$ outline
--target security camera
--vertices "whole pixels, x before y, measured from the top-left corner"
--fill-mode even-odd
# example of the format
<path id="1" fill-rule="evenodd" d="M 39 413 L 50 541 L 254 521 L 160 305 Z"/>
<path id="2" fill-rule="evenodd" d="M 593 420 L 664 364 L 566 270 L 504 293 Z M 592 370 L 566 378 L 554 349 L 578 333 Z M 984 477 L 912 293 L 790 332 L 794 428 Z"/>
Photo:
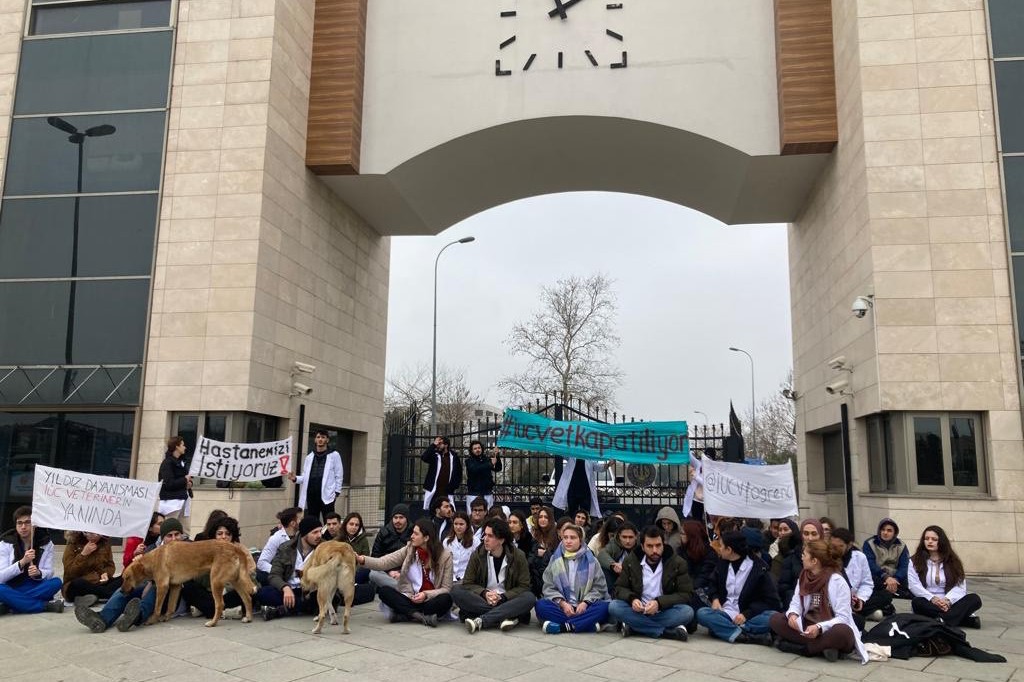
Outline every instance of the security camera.
<path id="1" fill-rule="evenodd" d="M 851 311 L 854 316 L 858 318 L 862 318 L 866 316 L 867 312 L 873 307 L 873 296 L 857 296 L 854 300 L 851 306 Z"/>
<path id="2" fill-rule="evenodd" d="M 844 377 L 830 383 L 825 386 L 825 390 L 829 395 L 842 394 L 845 389 L 849 386 L 849 381 Z"/>
<path id="3" fill-rule="evenodd" d="M 298 361 L 294 361 L 291 374 L 296 374 L 300 373 L 307 374 L 312 374 L 316 370 L 316 366 Z"/>
<path id="4" fill-rule="evenodd" d="M 789 388 L 785 388 L 781 390 L 781 395 L 785 398 L 789 400 L 796 400 L 801 396 L 798 392 Z"/>
<path id="5" fill-rule="evenodd" d="M 840 370 L 846 368 L 846 357 L 843 355 L 839 355 L 827 361 L 829 367 L 834 370 Z"/>
<path id="6" fill-rule="evenodd" d="M 313 389 L 309 386 L 298 382 L 293 382 L 292 386 L 291 395 L 294 396 L 298 396 L 307 395 L 311 393 Z"/>

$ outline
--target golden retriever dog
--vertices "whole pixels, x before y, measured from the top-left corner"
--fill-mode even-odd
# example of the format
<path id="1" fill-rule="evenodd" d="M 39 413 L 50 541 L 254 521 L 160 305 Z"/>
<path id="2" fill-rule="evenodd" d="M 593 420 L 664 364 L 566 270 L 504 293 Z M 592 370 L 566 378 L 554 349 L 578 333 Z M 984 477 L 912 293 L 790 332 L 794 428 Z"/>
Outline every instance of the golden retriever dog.
<path id="1" fill-rule="evenodd" d="M 226 585 L 232 586 L 241 598 L 245 612 L 242 621 L 248 623 L 253 617 L 251 596 L 258 589 L 249 575 L 257 569 L 251 554 L 244 548 L 236 544 L 213 540 L 196 542 L 173 542 L 139 556 L 124 570 L 122 589 L 126 594 L 147 580 L 152 580 L 156 587 L 156 609 L 146 624 L 168 620 L 178 601 L 182 584 L 205 573 L 209 572 L 211 592 L 215 603 L 215 612 L 212 619 L 204 623 L 208 627 L 215 626 L 224 613 L 223 592 Z M 165 597 L 169 597 L 166 602 L 167 613 L 161 614 Z"/>
<path id="2" fill-rule="evenodd" d="M 356 554 L 349 544 L 338 541 L 326 541 L 319 545 L 304 565 L 301 577 L 301 587 L 305 593 L 316 591 L 319 607 L 319 611 L 312 634 L 320 634 L 323 622 L 329 611 L 333 614 L 333 597 L 340 589 L 345 605 L 343 619 L 343 634 L 349 634 L 349 623 L 351 607 L 354 599 L 355 588 Z"/>

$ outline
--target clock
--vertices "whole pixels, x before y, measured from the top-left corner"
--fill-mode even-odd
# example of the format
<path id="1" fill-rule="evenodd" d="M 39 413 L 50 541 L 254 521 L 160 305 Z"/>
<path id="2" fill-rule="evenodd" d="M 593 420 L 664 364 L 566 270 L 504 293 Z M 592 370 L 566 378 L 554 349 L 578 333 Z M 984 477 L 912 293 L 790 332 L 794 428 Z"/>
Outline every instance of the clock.
<path id="1" fill-rule="evenodd" d="M 624 2 L 610 3 L 599 0 L 520 0 L 519 9 L 499 11 L 499 18 L 509 24 L 509 31 L 497 46 L 498 57 L 495 61 L 495 77 L 511 76 L 516 68 L 525 73 L 536 65 L 538 58 L 542 60 L 550 59 L 549 64 L 560 70 L 574 64 L 588 65 L 594 68 L 606 67 L 613 69 L 622 69 L 628 66 L 627 50 L 623 49 L 624 36 L 608 26 L 614 25 L 615 14 L 624 9 Z M 514 22 L 522 13 L 533 12 L 544 15 L 546 19 L 568 29 L 573 26 L 573 18 L 578 12 L 591 11 L 603 4 L 607 19 L 604 33 L 588 37 L 587 42 L 576 49 L 562 47 L 551 54 L 538 56 L 536 52 L 530 53 L 521 64 L 513 63 L 512 57 L 501 55 L 519 39 Z M 577 8 L 577 6 L 590 6 L 590 10 Z"/>

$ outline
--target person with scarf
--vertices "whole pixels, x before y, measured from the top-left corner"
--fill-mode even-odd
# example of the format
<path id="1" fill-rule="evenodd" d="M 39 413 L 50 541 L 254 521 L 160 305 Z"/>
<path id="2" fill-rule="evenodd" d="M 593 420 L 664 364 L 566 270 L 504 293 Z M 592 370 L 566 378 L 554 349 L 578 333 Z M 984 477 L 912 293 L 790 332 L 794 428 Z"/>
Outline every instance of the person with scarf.
<path id="1" fill-rule="evenodd" d="M 747 533 L 734 531 L 723 534 L 723 548 L 711 578 L 708 595 L 712 606 L 699 608 L 697 612 L 697 622 L 706 628 L 713 637 L 732 643 L 748 643 L 772 645 L 769 624 L 770 617 L 782 608 L 774 581 L 757 548 L 750 546 Z"/>
<path id="2" fill-rule="evenodd" d="M 933 525 L 925 528 L 917 548 L 911 560 L 912 569 L 908 576 L 909 590 L 913 596 L 911 607 L 914 613 L 936 619 L 952 627 L 981 628 L 980 619 L 975 612 L 983 606 L 980 597 L 973 593 L 968 593 L 965 572 L 962 562 L 952 547 L 947 535 L 941 527 Z"/>
<path id="3" fill-rule="evenodd" d="M 562 528 L 562 542 L 555 550 L 547 567 L 544 571 L 542 597 L 535 605 L 535 612 L 542 625 L 542 631 L 547 634 L 555 634 L 567 632 L 586 633 L 600 632 L 608 617 L 607 588 L 603 572 L 593 552 L 583 542 L 586 533 L 579 525 L 569 524 Z"/>
<path id="4" fill-rule="evenodd" d="M 892 595 L 886 590 L 875 585 L 867 559 L 855 542 L 853 533 L 848 529 L 839 527 L 832 530 L 830 542 L 842 556 L 843 572 L 851 589 L 851 605 L 854 619 L 859 629 L 863 631 L 867 617 L 877 611 L 891 609 Z"/>
<path id="5" fill-rule="evenodd" d="M 909 551 L 905 543 L 899 539 L 899 527 L 892 518 L 884 518 L 879 522 L 876 534 L 864 542 L 863 549 L 877 587 L 884 588 L 894 595 L 901 597 L 909 597 L 908 586 Z M 883 614 L 887 616 L 891 614 L 883 608 Z"/>
<path id="6" fill-rule="evenodd" d="M 869 659 L 861 641 L 859 631 L 852 617 L 850 588 L 842 574 L 841 557 L 836 549 L 821 539 L 805 540 L 801 556 L 803 568 L 796 589 L 786 613 L 774 613 L 768 622 L 777 639 L 776 646 L 783 652 L 811 656 L 821 656 L 834 663 L 840 656 L 856 652 L 864 664 Z"/>
<path id="7" fill-rule="evenodd" d="M 778 590 L 783 604 L 789 603 L 795 593 L 798 580 L 803 570 L 802 555 L 803 548 L 807 542 L 823 539 L 823 527 L 817 519 L 812 517 L 802 521 L 799 527 L 799 531 L 793 551 L 789 553 L 783 563 L 778 580 Z"/>
<path id="8" fill-rule="evenodd" d="M 439 616 L 448 613 L 452 608 L 453 562 L 451 553 L 443 547 L 432 522 L 424 517 L 414 523 L 408 544 L 399 550 L 378 558 L 359 555 L 357 562 L 373 570 L 388 571 L 397 569 L 399 573 L 396 587 L 385 585 L 378 587 L 377 592 L 381 602 L 391 610 L 390 622 L 417 621 L 428 627 L 436 627 Z"/>

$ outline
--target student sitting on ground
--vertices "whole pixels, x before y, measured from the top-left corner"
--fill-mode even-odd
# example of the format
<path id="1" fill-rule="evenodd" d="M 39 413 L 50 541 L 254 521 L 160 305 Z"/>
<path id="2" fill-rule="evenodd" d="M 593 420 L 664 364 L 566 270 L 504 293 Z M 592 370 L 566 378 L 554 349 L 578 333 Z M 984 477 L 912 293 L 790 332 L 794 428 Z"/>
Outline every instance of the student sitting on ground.
<path id="1" fill-rule="evenodd" d="M 749 548 L 747 536 L 741 532 L 731 532 L 723 535 L 722 542 L 723 548 L 713 572 L 708 596 L 711 600 L 711 607 L 702 607 L 697 612 L 698 623 L 707 628 L 713 637 L 734 643 L 772 644 L 769 622 L 771 616 L 782 608 L 774 581 L 758 550 Z"/>
<path id="2" fill-rule="evenodd" d="M 302 518 L 296 537 L 279 548 L 273 561 L 266 585 L 257 592 L 258 603 L 263 604 L 262 613 L 264 620 L 303 613 L 313 614 L 320 612 L 315 592 L 304 594 L 301 588 L 301 570 L 321 540 L 321 530 L 319 518 L 312 516 Z"/>
<path id="3" fill-rule="evenodd" d="M 408 543 L 411 535 L 411 525 L 409 519 L 410 510 L 408 505 L 400 503 L 394 506 L 391 515 L 391 522 L 378 532 L 375 538 L 371 553 L 372 557 L 381 557 L 400 549 Z M 378 587 L 386 585 L 392 587 L 397 587 L 398 570 L 387 571 L 371 571 L 369 575 L 369 582 Z"/>
<path id="4" fill-rule="evenodd" d="M 268 576 L 272 566 L 272 562 L 280 547 L 291 540 L 297 532 L 299 524 L 302 518 L 302 509 L 298 507 L 292 507 L 278 512 L 277 517 L 280 527 L 272 533 L 263 548 L 256 563 L 257 569 L 257 580 L 262 585 L 266 585 Z"/>
<path id="5" fill-rule="evenodd" d="M 911 606 L 914 613 L 934 618 L 953 627 L 981 628 L 980 619 L 976 614 L 983 604 L 977 594 L 967 592 L 967 584 L 963 564 L 951 545 L 947 535 L 941 527 L 933 525 L 924 530 L 918 546 L 911 560 L 911 569 L 909 573 L 909 589 L 913 597 Z"/>
<path id="6" fill-rule="evenodd" d="M 0 614 L 15 613 L 63 612 L 64 600 L 54 600 L 53 596 L 61 587 L 61 579 L 53 577 L 54 546 L 46 529 L 33 527 L 31 518 L 32 510 L 28 505 L 17 508 L 12 516 L 16 527 L 0 536 Z"/>
<path id="7" fill-rule="evenodd" d="M 470 529 L 468 516 L 465 512 L 456 511 L 451 526 L 442 542 L 444 548 L 451 554 L 453 563 L 453 583 L 461 583 L 472 554 L 479 546 L 480 542 Z"/>
<path id="8" fill-rule="evenodd" d="M 860 630 L 864 630 L 867 617 L 878 611 L 891 608 L 893 595 L 885 589 L 875 585 L 867 559 L 862 551 L 856 545 L 853 533 L 847 529 L 839 527 L 832 531 L 830 543 L 842 554 L 843 572 L 852 591 L 851 604 L 853 618 Z"/>
<path id="9" fill-rule="evenodd" d="M 207 619 L 211 619 L 215 612 L 215 604 L 211 590 L 210 575 L 208 572 L 184 583 L 181 593 L 182 597 L 189 606 L 195 609 Z M 210 540 L 220 542 L 228 542 L 241 545 L 240 540 L 240 532 L 237 520 L 231 517 L 225 516 L 215 521 L 211 530 L 212 536 Z M 243 618 L 244 603 L 232 585 L 231 589 L 226 589 L 223 595 L 224 618 Z"/>
<path id="10" fill-rule="evenodd" d="M 630 521 L 620 521 L 617 533 L 597 555 L 598 561 L 604 572 L 606 584 L 610 595 L 614 593 L 614 589 L 619 576 L 622 572 L 623 562 L 633 551 L 636 546 L 638 533 L 636 526 Z"/>
<path id="11" fill-rule="evenodd" d="M 876 587 L 883 588 L 895 596 L 909 599 L 908 582 L 909 552 L 905 543 L 898 537 L 899 527 L 893 519 L 885 518 L 878 525 L 877 534 L 866 540 L 863 545 L 863 551 L 868 561 Z M 883 613 L 888 616 L 894 610 L 890 605 L 890 610 L 883 609 Z"/>
<path id="12" fill-rule="evenodd" d="M 63 553 L 64 581 L 62 593 L 66 602 L 90 605 L 101 599 L 107 600 L 121 585 L 121 578 L 113 576 L 116 571 L 109 538 L 99 534 L 76 531 L 67 531 L 65 535 L 67 542 Z"/>
<path id="13" fill-rule="evenodd" d="M 155 543 L 159 537 L 161 525 L 166 518 L 157 511 L 152 514 L 150 527 L 145 537 L 132 536 L 125 538 L 123 555 L 122 568 L 127 568 L 136 557 L 142 555 L 145 551 L 146 547 Z"/>
<path id="14" fill-rule="evenodd" d="M 600 632 L 608 617 L 607 588 L 600 565 L 591 550 L 584 544 L 585 532 L 580 526 L 569 524 L 562 529 L 562 542 L 553 554 L 543 576 L 543 597 L 535 603 L 535 612 L 542 625 L 542 631 L 549 635 L 568 632 L 583 633 Z"/>
<path id="15" fill-rule="evenodd" d="M 471 556 L 463 581 L 452 593 L 453 600 L 458 606 L 468 632 L 474 634 L 482 629 L 497 627 L 504 632 L 511 630 L 521 622 L 528 623 L 536 598 L 530 589 L 530 576 L 526 556 L 514 546 L 508 524 L 500 519 L 490 519 L 484 525 L 482 531 L 482 545 Z"/>

